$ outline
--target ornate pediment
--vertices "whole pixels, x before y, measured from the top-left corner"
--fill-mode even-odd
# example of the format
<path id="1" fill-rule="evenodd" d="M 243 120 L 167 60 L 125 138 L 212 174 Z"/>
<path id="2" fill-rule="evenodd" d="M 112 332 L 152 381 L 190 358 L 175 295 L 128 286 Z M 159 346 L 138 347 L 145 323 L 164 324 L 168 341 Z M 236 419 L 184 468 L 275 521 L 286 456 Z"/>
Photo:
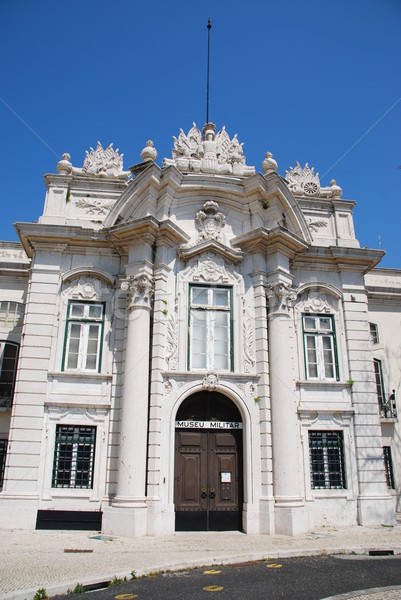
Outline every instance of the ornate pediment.
<path id="1" fill-rule="evenodd" d="M 333 197 L 340 198 L 342 194 L 342 190 L 333 179 L 330 187 L 322 187 L 320 183 L 319 174 L 314 172 L 314 167 L 310 168 L 307 162 L 303 169 L 297 160 L 295 168 L 291 167 L 288 172 L 286 169 L 286 178 L 289 188 L 294 195 L 298 195 L 321 198 L 324 197 Z"/>
<path id="2" fill-rule="evenodd" d="M 323 289 L 318 286 L 313 288 L 305 289 L 299 293 L 298 291 L 298 299 L 296 305 L 297 310 L 304 312 L 325 314 L 330 314 L 338 310 L 339 299 L 335 293 L 325 287 Z"/>
<path id="3" fill-rule="evenodd" d="M 241 280 L 241 276 L 233 270 L 232 266 L 226 263 L 224 259 L 216 254 L 215 252 L 209 251 L 190 262 L 188 268 L 181 272 L 179 276 L 183 281 L 209 283 L 233 284 L 237 283 Z"/>
<path id="4" fill-rule="evenodd" d="M 100 300 L 111 293 L 111 286 L 107 284 L 103 281 L 94 277 L 86 276 L 80 276 L 80 277 L 67 281 L 63 285 L 62 295 L 67 298 L 83 300 Z"/>
<path id="5" fill-rule="evenodd" d="M 178 138 L 174 137 L 174 147 L 172 151 L 172 159 L 163 159 L 163 166 L 175 165 L 179 170 L 187 172 L 198 172 L 218 174 L 231 174 L 241 176 L 247 176 L 255 174 L 255 168 L 246 164 L 246 160 L 243 154 L 243 144 L 238 141 L 237 134 L 231 139 L 224 127 L 216 134 L 216 126 L 212 123 L 207 123 L 203 129 L 203 135 L 194 122 L 187 136 L 181 128 Z"/>

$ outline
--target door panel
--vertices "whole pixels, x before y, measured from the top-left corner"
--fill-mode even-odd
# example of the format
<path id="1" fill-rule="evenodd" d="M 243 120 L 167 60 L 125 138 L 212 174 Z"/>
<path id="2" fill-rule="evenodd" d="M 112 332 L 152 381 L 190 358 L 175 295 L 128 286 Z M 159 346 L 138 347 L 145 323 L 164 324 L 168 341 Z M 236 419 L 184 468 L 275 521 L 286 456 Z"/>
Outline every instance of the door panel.
<path id="1" fill-rule="evenodd" d="M 241 529 L 242 507 L 242 483 L 240 475 L 241 467 L 241 432 L 231 433 L 217 433 L 212 430 L 184 432 L 177 429 L 176 436 L 175 493 L 176 523 L 176 530 L 220 530 Z"/>

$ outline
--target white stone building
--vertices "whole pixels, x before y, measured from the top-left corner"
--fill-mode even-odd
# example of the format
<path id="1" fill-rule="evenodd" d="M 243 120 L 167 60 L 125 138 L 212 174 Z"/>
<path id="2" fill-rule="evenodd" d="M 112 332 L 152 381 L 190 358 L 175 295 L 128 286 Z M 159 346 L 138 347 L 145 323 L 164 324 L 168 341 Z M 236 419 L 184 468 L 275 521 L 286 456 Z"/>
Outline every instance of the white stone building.
<path id="1" fill-rule="evenodd" d="M 150 141 L 141 154 L 143 162 L 124 172 L 121 157 L 112 147 L 91 149 L 81 169 L 73 166 L 67 153 L 57 165 L 58 174 L 45 175 L 47 191 L 44 211 L 38 222 L 15 224 L 21 242 L 0 245 L 0 295 L 1 369 L 0 448 L 2 455 L 2 490 L 0 494 L 0 525 L 4 528 L 100 528 L 104 533 L 133 536 L 187 530 L 241 529 L 246 532 L 298 534 L 321 524 L 392 524 L 400 510 L 401 468 L 400 430 L 395 404 L 400 392 L 400 354 L 401 271 L 375 269 L 384 252 L 361 247 L 355 237 L 352 215 L 354 201 L 343 200 L 340 186 L 322 187 L 315 170 L 297 165 L 281 177 L 271 153 L 266 154 L 260 174 L 246 164 L 241 143 L 207 123 L 202 134 L 196 127 L 174 139 L 172 158 L 156 165 L 157 152 Z"/>

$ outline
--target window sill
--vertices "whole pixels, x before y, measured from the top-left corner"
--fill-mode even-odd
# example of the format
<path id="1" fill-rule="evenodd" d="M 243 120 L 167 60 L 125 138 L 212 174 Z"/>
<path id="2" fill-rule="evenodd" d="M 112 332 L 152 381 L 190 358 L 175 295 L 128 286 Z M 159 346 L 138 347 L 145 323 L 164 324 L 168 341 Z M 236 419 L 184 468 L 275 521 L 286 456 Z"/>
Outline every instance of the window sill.
<path id="1" fill-rule="evenodd" d="M 106 374 L 102 373 L 87 371 L 48 371 L 48 376 L 54 379 L 82 379 L 83 377 L 96 380 L 96 379 L 101 380 L 112 380 L 112 374 Z"/>
<path id="2" fill-rule="evenodd" d="M 311 489 L 311 497 L 313 500 L 326 499 L 339 499 L 344 498 L 342 499 L 348 500 L 352 499 L 350 495 L 347 490 L 329 489 L 317 489 L 319 490 Z"/>
<path id="3" fill-rule="evenodd" d="M 322 386 L 342 388 L 349 388 L 353 385 L 350 383 L 345 381 L 327 380 L 298 380 L 295 385 L 298 387 L 304 386 L 305 387 L 315 387 Z"/>

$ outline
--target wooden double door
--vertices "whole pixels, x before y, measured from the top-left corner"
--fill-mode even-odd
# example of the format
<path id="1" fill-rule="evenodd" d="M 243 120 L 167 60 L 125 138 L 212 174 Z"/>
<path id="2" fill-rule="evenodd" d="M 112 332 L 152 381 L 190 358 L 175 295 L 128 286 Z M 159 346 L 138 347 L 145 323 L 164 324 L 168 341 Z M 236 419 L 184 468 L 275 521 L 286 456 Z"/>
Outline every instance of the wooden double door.
<path id="1" fill-rule="evenodd" d="M 175 437 L 175 493 L 176 531 L 206 530 L 242 530 L 242 422 L 218 420 L 220 421 L 200 420 L 190 421 L 177 420 Z M 228 415 L 229 419 L 240 417 L 237 413 L 233 415 Z M 210 418 L 210 412 L 201 416 Z"/>

